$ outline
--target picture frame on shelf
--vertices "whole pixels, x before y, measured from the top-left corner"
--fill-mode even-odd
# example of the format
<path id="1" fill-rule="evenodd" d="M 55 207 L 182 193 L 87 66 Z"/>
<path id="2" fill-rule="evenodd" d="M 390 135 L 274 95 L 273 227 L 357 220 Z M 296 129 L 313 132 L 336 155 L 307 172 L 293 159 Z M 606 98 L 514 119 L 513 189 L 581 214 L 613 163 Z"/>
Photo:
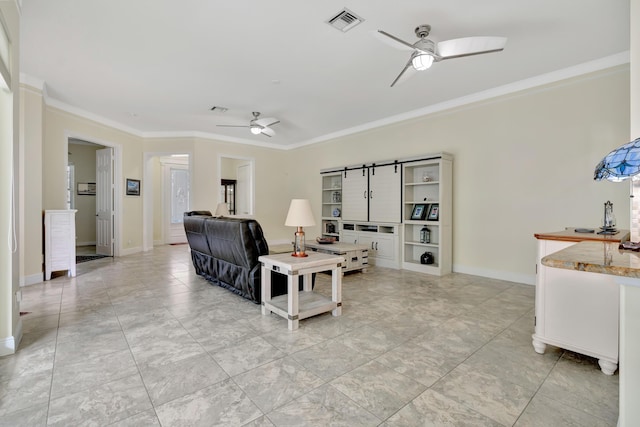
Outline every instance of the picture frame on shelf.
<path id="1" fill-rule="evenodd" d="M 432 221 L 438 221 L 439 217 L 439 204 L 431 204 L 429 210 L 427 217 L 427 220 Z"/>
<path id="2" fill-rule="evenodd" d="M 141 181 L 136 179 L 131 179 L 127 178 L 126 181 L 126 195 L 129 196 L 140 196 L 141 192 Z"/>
<path id="3" fill-rule="evenodd" d="M 414 204 L 413 207 L 410 219 L 413 220 L 423 220 L 429 209 L 429 205 L 427 204 Z"/>

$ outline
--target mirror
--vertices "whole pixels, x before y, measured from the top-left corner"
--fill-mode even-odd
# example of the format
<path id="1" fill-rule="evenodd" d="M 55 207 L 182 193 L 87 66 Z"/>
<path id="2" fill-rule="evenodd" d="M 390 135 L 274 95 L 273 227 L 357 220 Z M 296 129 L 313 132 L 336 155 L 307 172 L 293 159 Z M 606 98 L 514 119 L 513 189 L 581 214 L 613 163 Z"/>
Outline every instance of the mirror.
<path id="1" fill-rule="evenodd" d="M 254 214 L 254 159 L 250 158 L 237 157 L 226 155 L 219 155 L 219 175 L 218 183 L 220 183 L 218 199 L 218 202 L 225 202 L 225 195 L 224 191 L 229 189 L 224 187 L 223 182 L 235 181 L 235 212 L 231 213 L 240 216 L 248 216 Z"/>

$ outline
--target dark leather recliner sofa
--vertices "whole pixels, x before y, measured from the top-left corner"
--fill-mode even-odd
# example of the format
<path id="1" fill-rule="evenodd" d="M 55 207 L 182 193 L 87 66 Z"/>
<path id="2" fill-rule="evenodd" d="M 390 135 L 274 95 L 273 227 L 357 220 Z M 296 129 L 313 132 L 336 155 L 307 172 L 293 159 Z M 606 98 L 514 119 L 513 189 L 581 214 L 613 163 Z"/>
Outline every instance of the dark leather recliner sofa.
<path id="1" fill-rule="evenodd" d="M 184 226 L 188 242 L 190 246 L 192 259 L 196 273 L 211 282 L 234 292 L 256 303 L 261 303 L 261 265 L 257 258 L 270 252 L 260 224 L 256 220 L 250 219 L 221 217 L 217 218 L 212 217 L 210 211 L 192 211 L 184 213 Z M 272 296 L 287 294 L 287 277 L 272 271 Z"/>

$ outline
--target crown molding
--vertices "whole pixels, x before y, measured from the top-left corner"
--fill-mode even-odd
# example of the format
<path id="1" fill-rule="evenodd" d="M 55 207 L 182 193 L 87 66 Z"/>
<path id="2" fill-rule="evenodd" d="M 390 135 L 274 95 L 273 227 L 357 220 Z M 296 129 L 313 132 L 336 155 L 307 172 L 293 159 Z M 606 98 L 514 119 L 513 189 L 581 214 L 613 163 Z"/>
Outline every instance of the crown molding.
<path id="1" fill-rule="evenodd" d="M 405 121 L 474 103 L 534 88 L 618 66 L 630 63 L 630 51 L 625 51 L 620 53 L 559 70 L 490 89 L 407 112 L 332 133 L 288 146 L 289 149 L 297 148 L 322 142 Z"/>
<path id="2" fill-rule="evenodd" d="M 282 150 L 287 148 L 277 144 L 257 141 L 212 133 L 197 131 L 159 131 L 157 132 L 143 132 L 142 135 L 144 138 L 153 139 L 176 138 L 195 138 L 212 140 L 242 144 Z"/>
<path id="3" fill-rule="evenodd" d="M 145 139 L 186 138 L 196 138 L 256 146 L 266 148 L 281 150 L 291 150 L 389 125 L 494 98 L 589 74 L 595 72 L 630 63 L 630 50 L 537 76 L 436 104 L 338 131 L 297 143 L 284 146 L 276 144 L 198 131 L 157 131 L 145 132 L 74 106 L 70 105 L 46 95 L 46 83 L 34 77 L 21 73 L 20 78 L 21 83 L 33 87 L 42 91 L 46 105 L 73 114 Z"/>

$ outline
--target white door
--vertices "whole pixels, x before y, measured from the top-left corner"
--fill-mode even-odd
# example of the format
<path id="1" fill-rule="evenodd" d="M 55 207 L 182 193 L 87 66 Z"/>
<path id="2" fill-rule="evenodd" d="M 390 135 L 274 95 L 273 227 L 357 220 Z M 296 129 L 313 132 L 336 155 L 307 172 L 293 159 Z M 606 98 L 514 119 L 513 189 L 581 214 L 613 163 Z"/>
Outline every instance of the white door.
<path id="1" fill-rule="evenodd" d="M 165 164 L 164 170 L 165 180 L 164 178 L 165 210 L 165 243 L 171 244 L 186 243 L 187 241 L 183 223 L 184 212 L 189 211 L 190 201 L 190 188 L 189 184 L 190 180 L 189 170 L 187 165 L 177 164 Z"/>
<path id="2" fill-rule="evenodd" d="M 96 254 L 109 256 L 113 256 L 114 252 L 114 222 L 113 193 L 114 189 L 113 182 L 113 152 L 112 148 L 104 148 L 96 151 Z"/>
<path id="3" fill-rule="evenodd" d="M 236 214 L 241 215 L 247 215 L 251 214 L 251 167 L 249 163 L 245 165 L 240 165 L 237 169 L 236 205 Z"/>
<path id="4" fill-rule="evenodd" d="M 378 166 L 369 168 L 369 221 L 378 222 L 384 222 L 401 223 L 401 168 L 394 165 Z"/>
<path id="5" fill-rule="evenodd" d="M 362 169 L 348 170 L 342 180 L 342 220 L 353 221 L 368 221 L 368 169 Z"/>

